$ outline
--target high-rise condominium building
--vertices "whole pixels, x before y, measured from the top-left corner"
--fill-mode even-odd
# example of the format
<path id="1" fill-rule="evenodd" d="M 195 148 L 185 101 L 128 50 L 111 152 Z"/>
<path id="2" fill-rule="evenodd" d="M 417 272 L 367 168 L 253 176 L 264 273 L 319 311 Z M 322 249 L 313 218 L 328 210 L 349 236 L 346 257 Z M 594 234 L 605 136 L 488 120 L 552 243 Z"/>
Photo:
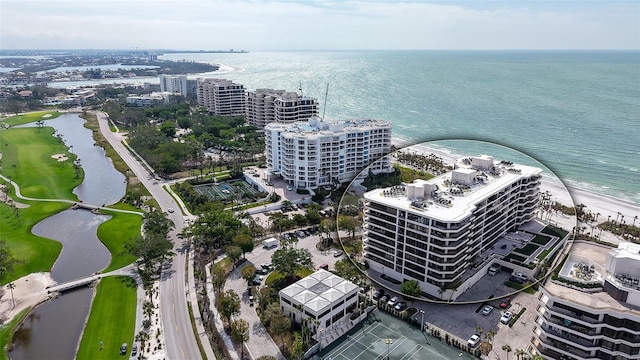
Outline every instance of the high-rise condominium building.
<path id="1" fill-rule="evenodd" d="M 314 117 L 305 122 L 288 123 L 270 123 L 265 126 L 266 155 L 268 168 L 271 173 L 279 176 L 294 187 L 314 189 L 322 185 L 337 184 L 351 181 L 362 169 L 390 152 L 391 146 L 391 123 L 387 121 L 366 119 L 335 121 L 324 120 Z M 371 169 L 374 173 L 392 170 L 388 160 L 385 158 L 373 165 Z"/>
<path id="2" fill-rule="evenodd" d="M 640 244 L 620 243 L 616 249 L 596 243 L 579 241 L 574 243 L 556 278 L 548 280 L 541 288 L 534 333 L 532 341 L 536 351 L 547 359 L 586 360 L 619 360 L 640 359 Z"/>
<path id="3" fill-rule="evenodd" d="M 417 280 L 422 290 L 435 297 L 453 301 L 476 281 L 477 268 L 483 261 L 480 253 L 489 249 L 508 231 L 533 219 L 537 208 L 542 169 L 534 167 L 494 161 L 490 156 L 469 158 L 459 161 L 456 169 L 428 180 L 416 180 L 410 184 L 373 190 L 364 194 L 364 256 L 371 269 L 397 280 Z"/>
<path id="4" fill-rule="evenodd" d="M 317 99 L 300 95 L 294 92 L 287 92 L 284 90 L 262 89 L 258 89 L 252 92 L 247 92 L 247 108 L 246 115 L 248 124 L 255 126 L 260 129 L 264 128 L 266 124 L 273 122 L 288 123 L 292 123 L 298 121 L 305 121 L 318 114 L 318 106 Z"/>
<path id="5" fill-rule="evenodd" d="M 246 98 L 244 85 L 238 84 L 226 79 L 204 79 L 198 81 L 198 105 L 206 107 L 207 111 L 220 116 L 245 116 L 245 108 Z"/>
<path id="6" fill-rule="evenodd" d="M 186 97 L 188 94 L 187 76 L 183 75 L 177 75 L 179 76 L 163 74 L 159 75 L 160 87 L 160 91 L 163 92 L 177 93 L 181 95 Z"/>

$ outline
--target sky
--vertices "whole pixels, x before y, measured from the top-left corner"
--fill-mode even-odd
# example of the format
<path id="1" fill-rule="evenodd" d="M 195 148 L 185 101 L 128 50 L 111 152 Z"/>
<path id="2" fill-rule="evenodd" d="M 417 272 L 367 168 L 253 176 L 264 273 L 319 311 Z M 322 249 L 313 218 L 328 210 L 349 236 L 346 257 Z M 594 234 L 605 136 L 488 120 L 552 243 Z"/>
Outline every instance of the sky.
<path id="1" fill-rule="evenodd" d="M 0 0 L 0 49 L 116 49 L 245 50 L 249 51 L 270 50 L 458 49 L 640 49 L 640 1 L 603 1 L 581 0 L 533 1 L 509 0 L 501 1 L 340 0 L 47 0 Z"/>

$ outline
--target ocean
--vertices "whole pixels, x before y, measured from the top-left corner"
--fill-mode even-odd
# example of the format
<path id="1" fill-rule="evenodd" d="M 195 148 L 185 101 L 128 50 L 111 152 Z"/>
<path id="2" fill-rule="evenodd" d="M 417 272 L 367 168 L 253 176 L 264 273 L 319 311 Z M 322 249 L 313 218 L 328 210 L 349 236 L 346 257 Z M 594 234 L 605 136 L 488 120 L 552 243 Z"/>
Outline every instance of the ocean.
<path id="1" fill-rule="evenodd" d="M 640 203 L 640 52 L 634 51 L 306 51 L 286 52 L 280 51 L 237 54 L 165 54 L 162 59 L 180 59 L 224 64 L 233 67 L 234 71 L 204 74 L 199 76 L 226 78 L 244 84 L 246 89 L 271 88 L 298 91 L 317 98 L 321 105 L 320 114 L 330 119 L 373 118 L 392 121 L 394 138 L 408 144 L 451 139 L 483 140 L 512 148 L 530 156 L 548 167 L 569 186 Z M 468 142 L 469 149 L 457 149 L 474 155 L 473 142 Z"/>

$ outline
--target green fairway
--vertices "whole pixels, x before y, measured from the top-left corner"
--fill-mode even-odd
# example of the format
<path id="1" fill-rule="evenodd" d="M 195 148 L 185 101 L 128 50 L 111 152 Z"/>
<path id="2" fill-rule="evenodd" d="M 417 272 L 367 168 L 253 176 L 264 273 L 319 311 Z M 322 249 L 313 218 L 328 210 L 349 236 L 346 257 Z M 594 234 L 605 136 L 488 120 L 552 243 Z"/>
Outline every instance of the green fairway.
<path id="1" fill-rule="evenodd" d="M 107 268 L 102 272 L 108 272 L 123 267 L 133 262 L 137 259 L 129 254 L 125 254 L 125 244 L 129 243 L 133 243 L 136 236 L 140 235 L 142 223 L 142 216 L 133 214 L 104 211 L 102 212 L 113 216 L 110 220 L 100 225 L 97 233 L 99 238 L 111 252 L 112 256 L 111 262 Z M 125 208 L 128 210 L 138 211 L 139 210 L 129 205 L 119 204 L 118 208 Z"/>
<path id="2" fill-rule="evenodd" d="M 4 360 L 8 359 L 7 352 L 7 345 L 10 341 L 14 330 L 22 321 L 29 313 L 30 309 L 25 309 L 17 315 L 9 323 L 3 324 L 0 328 L 0 342 L 3 346 L 3 350 L 0 353 L 0 360 Z"/>
<path id="3" fill-rule="evenodd" d="M 0 202 L 0 233 L 14 257 L 18 260 L 13 272 L 3 279 L 2 285 L 34 272 L 49 272 L 61 250 L 62 246 L 59 242 L 33 235 L 30 230 L 36 223 L 52 215 L 69 207 L 69 204 L 48 202 L 38 202 L 22 201 L 30 207 L 15 210 L 4 202 Z"/>
<path id="4" fill-rule="evenodd" d="M 100 282 L 80 344 L 76 359 L 89 359 L 93 360 L 118 358 L 121 344 L 126 342 L 129 346 L 127 355 L 122 358 L 127 359 L 130 353 L 134 337 L 134 331 L 136 308 L 136 284 L 132 278 L 123 276 L 104 277 Z M 101 340 L 104 345 L 102 351 L 100 344 Z"/>
<path id="5" fill-rule="evenodd" d="M 76 173 L 73 164 L 75 157 L 60 140 L 52 136 L 54 130 L 48 127 L 39 129 L 33 128 L 16 128 L 0 132 L 0 140 L 2 156 L 2 174 L 10 178 L 20 186 L 20 190 L 23 196 L 37 198 L 77 200 L 77 196 L 71 191 L 82 182 L 82 173 Z M 60 161 L 51 157 L 56 154 L 63 154 L 69 158 L 65 161 Z"/>
<path id="6" fill-rule="evenodd" d="M 33 122 L 41 120 L 48 120 L 56 118 L 64 114 L 57 111 L 41 111 L 39 112 L 34 112 L 15 116 L 5 119 L 4 122 L 11 126 L 24 124 Z"/>

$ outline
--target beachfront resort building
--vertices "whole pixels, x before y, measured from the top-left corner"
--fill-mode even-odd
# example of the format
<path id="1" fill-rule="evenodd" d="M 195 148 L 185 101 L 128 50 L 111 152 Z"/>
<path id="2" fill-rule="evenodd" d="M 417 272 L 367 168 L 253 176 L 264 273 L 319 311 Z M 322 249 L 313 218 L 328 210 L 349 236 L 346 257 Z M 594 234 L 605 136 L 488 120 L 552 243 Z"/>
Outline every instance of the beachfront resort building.
<path id="1" fill-rule="evenodd" d="M 314 189 L 324 185 L 336 185 L 350 181 L 368 165 L 373 164 L 370 168 L 373 173 L 389 172 L 393 170 L 387 157 L 373 163 L 391 151 L 391 125 L 389 121 L 365 119 L 333 121 L 312 117 L 308 121 L 291 123 L 270 123 L 265 126 L 266 155 L 268 172 L 281 178 L 293 187 L 298 188 Z"/>
<path id="2" fill-rule="evenodd" d="M 244 85 L 238 84 L 226 79 L 202 79 L 198 81 L 198 94 L 197 98 L 199 106 L 204 106 L 209 112 L 219 116 L 245 116 L 245 111 L 246 97 Z"/>
<path id="3" fill-rule="evenodd" d="M 258 89 L 254 91 L 247 92 L 247 103 L 246 116 L 248 124 L 256 126 L 259 129 L 264 129 L 265 125 L 272 122 L 289 123 L 300 121 L 305 121 L 312 117 L 317 116 L 318 112 L 318 104 L 317 99 L 310 97 L 303 96 L 294 92 L 288 92 L 284 90 L 262 89 Z"/>
<path id="4" fill-rule="evenodd" d="M 159 74 L 160 91 L 179 94 L 186 97 L 188 94 L 187 75 L 169 75 L 161 74 L 160 76 Z"/>
<path id="5" fill-rule="evenodd" d="M 417 179 L 413 183 L 386 188 L 375 189 L 364 194 L 364 212 L 363 253 L 371 269 L 399 281 L 408 280 L 417 280 L 423 292 L 437 298 L 454 300 L 478 280 L 484 274 L 478 270 L 489 266 L 485 255 L 506 232 L 534 219 L 537 208 L 542 170 L 535 167 L 514 164 L 509 162 L 499 162 L 488 156 L 460 159 L 455 169 L 428 180 Z"/>
<path id="6" fill-rule="evenodd" d="M 169 103 L 169 97 L 172 93 L 150 93 L 152 94 L 136 95 L 130 95 L 126 97 L 126 101 L 128 105 L 135 107 L 150 107 L 162 105 Z"/>
<path id="7" fill-rule="evenodd" d="M 322 269 L 279 291 L 280 304 L 283 313 L 294 321 L 310 329 L 312 333 L 324 333 L 328 335 L 330 331 L 340 331 L 344 332 L 345 328 L 349 328 L 349 316 L 358 306 L 358 286 L 350 281 L 346 280 L 327 271 Z"/>
<path id="8" fill-rule="evenodd" d="M 613 360 L 640 359 L 640 245 L 631 243 L 620 243 L 616 249 L 599 244 L 579 241 L 574 243 L 556 279 L 549 279 L 540 289 L 539 302 L 533 340 L 532 341 L 536 351 L 547 359 L 596 359 Z"/>

